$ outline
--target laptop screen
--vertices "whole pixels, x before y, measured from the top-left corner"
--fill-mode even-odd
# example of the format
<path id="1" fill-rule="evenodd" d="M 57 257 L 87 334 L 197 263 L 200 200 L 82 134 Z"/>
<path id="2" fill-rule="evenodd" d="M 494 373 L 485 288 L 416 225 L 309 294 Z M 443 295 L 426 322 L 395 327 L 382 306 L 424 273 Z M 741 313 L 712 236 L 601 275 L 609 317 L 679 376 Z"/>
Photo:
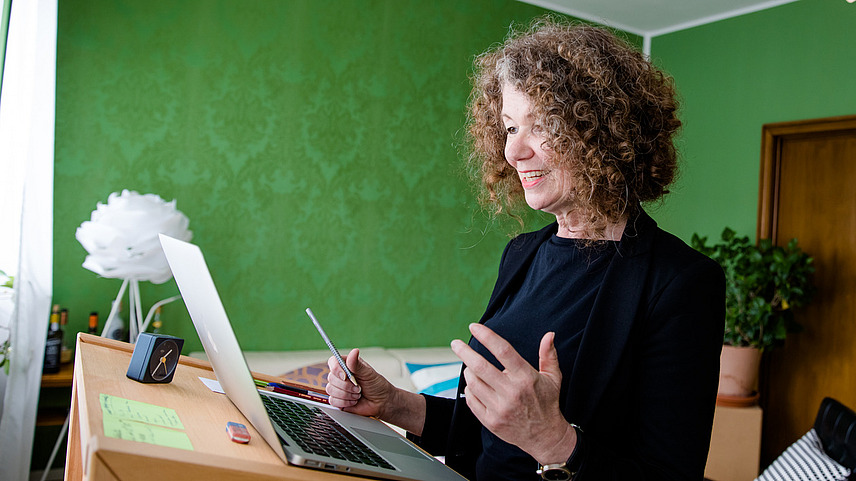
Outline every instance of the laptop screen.
<path id="1" fill-rule="evenodd" d="M 244 357 L 201 251 L 198 246 L 160 234 L 160 242 L 193 323 L 218 380 L 228 397 L 239 409 L 283 461 L 288 462 L 278 437 L 265 410 Z"/>

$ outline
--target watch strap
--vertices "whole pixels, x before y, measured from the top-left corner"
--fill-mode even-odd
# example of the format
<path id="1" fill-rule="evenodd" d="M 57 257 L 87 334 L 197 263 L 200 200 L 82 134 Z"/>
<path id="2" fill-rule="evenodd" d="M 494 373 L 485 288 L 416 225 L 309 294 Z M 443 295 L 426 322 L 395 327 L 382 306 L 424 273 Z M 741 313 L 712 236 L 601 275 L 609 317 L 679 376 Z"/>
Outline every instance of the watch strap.
<path id="1" fill-rule="evenodd" d="M 573 481 L 579 470 L 583 457 L 580 453 L 582 452 L 582 430 L 578 425 L 571 423 L 571 427 L 575 429 L 577 437 L 577 441 L 574 450 L 569 458 L 566 462 L 543 465 L 539 464 L 539 468 L 536 472 L 543 480 L 552 481 Z"/>

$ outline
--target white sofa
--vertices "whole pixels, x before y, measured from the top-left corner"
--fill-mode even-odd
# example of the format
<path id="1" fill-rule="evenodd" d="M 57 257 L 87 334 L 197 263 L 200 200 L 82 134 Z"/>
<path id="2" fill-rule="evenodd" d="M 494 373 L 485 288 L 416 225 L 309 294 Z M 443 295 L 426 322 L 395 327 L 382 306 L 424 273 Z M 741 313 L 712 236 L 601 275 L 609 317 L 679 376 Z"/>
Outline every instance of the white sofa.
<path id="1" fill-rule="evenodd" d="M 411 379 L 406 363 L 423 364 L 435 364 L 461 361 L 454 354 L 449 346 L 443 347 L 413 348 L 388 348 L 376 347 L 360 348 L 361 357 L 376 370 L 398 387 L 416 392 L 416 388 Z M 251 371 L 277 376 L 298 368 L 321 362 L 326 362 L 330 355 L 330 350 L 300 350 L 296 351 L 245 351 L 244 354 Z M 204 352 L 190 352 L 189 356 L 204 359 L 208 359 Z M 340 349 L 341 355 L 346 356 L 350 349 Z"/>

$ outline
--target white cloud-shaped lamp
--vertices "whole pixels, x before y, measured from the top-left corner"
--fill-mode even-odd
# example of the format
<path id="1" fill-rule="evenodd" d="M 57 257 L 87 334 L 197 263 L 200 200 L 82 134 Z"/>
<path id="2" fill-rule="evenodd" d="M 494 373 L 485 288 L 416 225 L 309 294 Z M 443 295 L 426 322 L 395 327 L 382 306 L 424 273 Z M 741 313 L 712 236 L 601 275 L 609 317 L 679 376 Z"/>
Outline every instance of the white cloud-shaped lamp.
<path id="1" fill-rule="evenodd" d="M 129 297 L 129 338 L 133 344 L 140 332 L 145 332 L 156 308 L 181 297 L 175 296 L 161 301 L 152 306 L 144 321 L 142 314 L 139 286 L 139 281 L 147 281 L 157 284 L 164 283 L 173 277 L 158 239 L 160 233 L 185 241 L 191 241 L 192 232 L 188 230 L 189 220 L 182 212 L 176 209 L 176 201 L 167 202 L 155 194 L 142 194 L 124 189 L 121 194 L 115 192 L 110 194 L 106 204 L 98 203 L 89 221 L 85 221 L 78 227 L 75 236 L 88 253 L 82 266 L 105 278 L 120 278 L 124 280 L 102 331 L 102 337 L 108 332 L 117 314 L 119 303 L 127 288 Z"/>

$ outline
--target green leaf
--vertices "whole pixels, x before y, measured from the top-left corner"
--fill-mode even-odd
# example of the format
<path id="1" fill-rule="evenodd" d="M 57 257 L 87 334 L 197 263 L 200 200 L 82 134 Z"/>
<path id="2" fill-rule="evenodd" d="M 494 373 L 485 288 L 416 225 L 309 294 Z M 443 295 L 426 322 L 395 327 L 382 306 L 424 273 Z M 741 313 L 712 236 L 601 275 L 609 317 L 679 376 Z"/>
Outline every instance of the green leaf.
<path id="1" fill-rule="evenodd" d="M 780 344 L 788 333 L 797 331 L 801 328 L 793 319 L 792 309 L 808 304 L 814 292 L 811 275 L 814 271 L 812 258 L 799 249 L 796 239 L 792 239 L 785 248 L 775 245 L 768 239 L 763 239 L 754 244 L 745 236 L 737 236 L 736 232 L 727 227 L 722 231 L 721 241 L 711 246 L 707 246 L 707 238 L 694 234 L 692 240 L 693 247 L 707 255 L 722 267 L 726 280 L 726 313 L 724 342 L 731 345 L 754 346 L 762 349 Z M 785 298 L 790 309 L 782 310 L 782 302 Z"/>

